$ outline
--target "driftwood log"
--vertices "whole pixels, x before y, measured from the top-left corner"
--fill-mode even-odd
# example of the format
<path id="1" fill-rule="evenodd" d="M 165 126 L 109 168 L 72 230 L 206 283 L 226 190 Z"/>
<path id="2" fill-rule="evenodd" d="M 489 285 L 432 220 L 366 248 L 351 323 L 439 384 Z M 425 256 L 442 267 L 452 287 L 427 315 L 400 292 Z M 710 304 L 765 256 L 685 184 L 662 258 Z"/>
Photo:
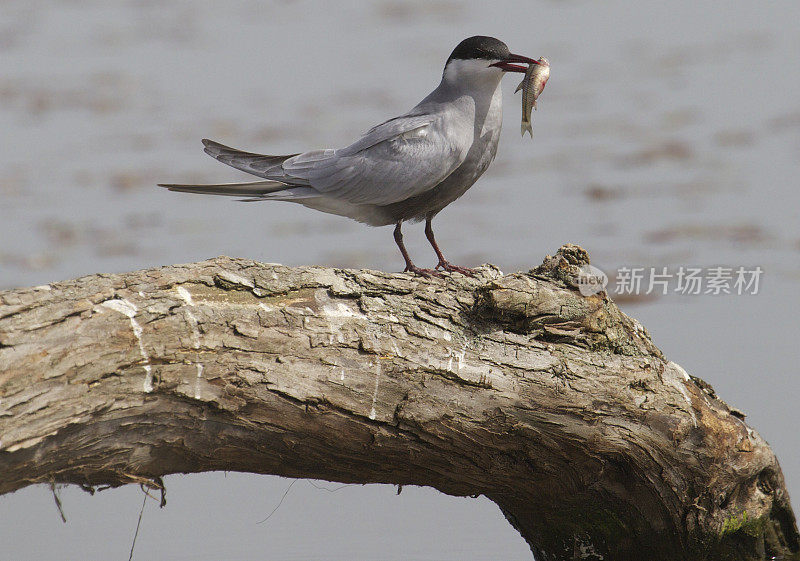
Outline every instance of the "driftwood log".
<path id="1" fill-rule="evenodd" d="M 143 482 L 158 488 L 164 474 L 218 470 L 240 471 L 353 483 L 383 483 L 430 486 L 450 495 L 484 495 L 495 502 L 540 560 L 594 559 L 639 560 L 795 558 L 800 547 L 796 524 L 778 461 L 764 440 L 706 384 L 663 357 L 639 323 L 623 314 L 603 292 L 585 298 L 575 287 L 577 268 L 589 259 L 578 246 L 565 246 L 535 270 L 506 276 L 486 265 L 475 279 L 458 275 L 431 279 L 369 271 L 287 267 L 227 258 L 118 275 L 102 274 L 38 287 L 0 292 L 0 494 L 36 483 L 75 483 L 87 489 Z"/>

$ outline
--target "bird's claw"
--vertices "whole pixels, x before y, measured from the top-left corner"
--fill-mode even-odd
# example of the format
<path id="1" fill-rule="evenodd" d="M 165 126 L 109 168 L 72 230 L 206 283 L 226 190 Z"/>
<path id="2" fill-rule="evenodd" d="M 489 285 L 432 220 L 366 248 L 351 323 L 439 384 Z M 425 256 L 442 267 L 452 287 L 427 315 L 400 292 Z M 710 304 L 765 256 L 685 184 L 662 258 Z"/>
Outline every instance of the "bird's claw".
<path id="1" fill-rule="evenodd" d="M 466 276 L 474 277 L 477 275 L 476 270 L 470 268 L 462 267 L 450 264 L 448 261 L 441 261 L 437 264 L 436 269 L 442 268 L 442 270 L 449 272 L 454 272 L 459 273 Z"/>
<path id="2" fill-rule="evenodd" d="M 404 272 L 410 272 L 421 276 L 425 278 L 431 278 L 433 277 L 442 278 L 444 274 L 434 269 L 430 269 L 422 268 L 412 265 L 408 266 L 404 269 Z"/>

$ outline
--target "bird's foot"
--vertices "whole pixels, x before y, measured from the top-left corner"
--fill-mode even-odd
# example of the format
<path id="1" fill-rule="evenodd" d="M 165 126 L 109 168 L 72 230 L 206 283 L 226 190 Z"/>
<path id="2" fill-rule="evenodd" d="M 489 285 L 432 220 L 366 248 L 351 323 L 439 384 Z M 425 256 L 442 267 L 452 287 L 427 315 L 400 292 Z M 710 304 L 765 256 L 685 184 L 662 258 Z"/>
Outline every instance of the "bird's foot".
<path id="1" fill-rule="evenodd" d="M 475 269 L 453 265 L 446 260 L 442 260 L 437 264 L 436 269 L 440 268 L 445 271 L 450 272 L 454 272 L 459 273 L 466 276 L 474 277 L 478 274 Z"/>
<path id="2" fill-rule="evenodd" d="M 410 272 L 421 276 L 425 278 L 430 278 L 435 277 L 439 278 L 444 277 L 442 273 L 434 269 L 421 268 L 414 265 L 407 265 L 403 272 Z"/>

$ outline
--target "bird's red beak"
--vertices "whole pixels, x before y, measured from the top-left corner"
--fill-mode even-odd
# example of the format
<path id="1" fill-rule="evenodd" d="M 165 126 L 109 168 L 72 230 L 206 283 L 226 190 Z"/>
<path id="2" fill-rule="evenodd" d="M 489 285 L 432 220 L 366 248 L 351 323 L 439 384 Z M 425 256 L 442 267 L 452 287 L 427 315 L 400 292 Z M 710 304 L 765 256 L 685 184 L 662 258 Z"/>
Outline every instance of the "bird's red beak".
<path id="1" fill-rule="evenodd" d="M 514 63 L 535 64 L 539 64 L 539 61 L 521 55 L 511 54 L 502 61 L 489 65 L 492 66 L 497 67 L 507 72 L 515 72 L 526 73 L 527 68 Z"/>

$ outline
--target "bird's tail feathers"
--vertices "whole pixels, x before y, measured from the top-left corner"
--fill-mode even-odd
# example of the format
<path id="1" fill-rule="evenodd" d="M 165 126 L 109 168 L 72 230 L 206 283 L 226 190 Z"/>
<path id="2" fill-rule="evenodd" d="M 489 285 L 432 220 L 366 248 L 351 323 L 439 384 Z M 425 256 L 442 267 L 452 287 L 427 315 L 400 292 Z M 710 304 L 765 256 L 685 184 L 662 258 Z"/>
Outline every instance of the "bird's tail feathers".
<path id="1" fill-rule="evenodd" d="M 160 187 L 164 187 L 171 191 L 213 195 L 254 197 L 258 197 L 286 190 L 292 186 L 276 181 L 265 180 L 262 181 L 239 183 L 205 184 L 159 184 Z"/>
<path id="2" fill-rule="evenodd" d="M 207 139 L 203 139 L 204 151 L 209 155 L 221 162 L 237 169 L 262 177 L 269 178 L 271 169 L 281 165 L 286 160 L 298 154 L 284 155 L 267 155 L 248 152 L 229 147 Z"/>
<path id="3" fill-rule="evenodd" d="M 211 195 L 242 197 L 246 201 L 271 200 L 284 200 L 288 201 L 318 197 L 320 193 L 308 186 L 298 185 L 291 181 L 284 181 L 285 175 L 277 172 L 284 161 L 296 155 L 265 155 L 237 150 L 207 139 L 203 139 L 205 152 L 221 162 L 265 179 L 253 182 L 210 184 L 158 184 L 172 191 Z"/>

